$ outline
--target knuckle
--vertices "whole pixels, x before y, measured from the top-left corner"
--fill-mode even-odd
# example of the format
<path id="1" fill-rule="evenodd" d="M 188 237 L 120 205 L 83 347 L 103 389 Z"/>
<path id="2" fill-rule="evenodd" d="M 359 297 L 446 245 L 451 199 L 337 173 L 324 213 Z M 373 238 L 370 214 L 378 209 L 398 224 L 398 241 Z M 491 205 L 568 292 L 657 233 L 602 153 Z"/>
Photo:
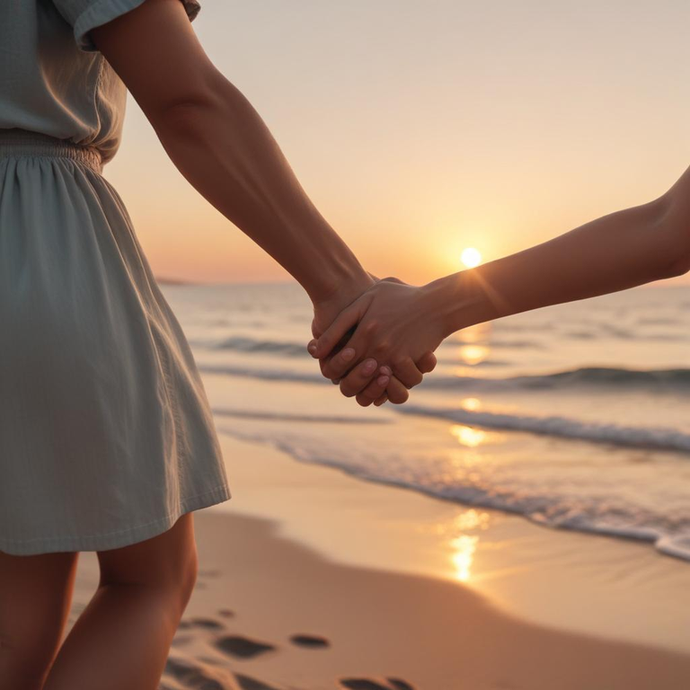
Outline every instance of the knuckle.
<path id="1" fill-rule="evenodd" d="M 384 340 L 377 343 L 376 344 L 373 349 L 373 354 L 381 358 L 389 352 L 390 348 L 390 341 Z"/>
<path id="2" fill-rule="evenodd" d="M 360 386 L 365 383 L 369 382 L 374 373 L 375 373 L 376 369 L 372 372 L 367 373 L 367 371 L 364 366 L 364 363 L 357 368 L 355 374 Z"/>
<path id="3" fill-rule="evenodd" d="M 373 319 L 364 324 L 363 330 L 365 335 L 370 336 L 374 335 L 379 329 L 379 322 Z"/>

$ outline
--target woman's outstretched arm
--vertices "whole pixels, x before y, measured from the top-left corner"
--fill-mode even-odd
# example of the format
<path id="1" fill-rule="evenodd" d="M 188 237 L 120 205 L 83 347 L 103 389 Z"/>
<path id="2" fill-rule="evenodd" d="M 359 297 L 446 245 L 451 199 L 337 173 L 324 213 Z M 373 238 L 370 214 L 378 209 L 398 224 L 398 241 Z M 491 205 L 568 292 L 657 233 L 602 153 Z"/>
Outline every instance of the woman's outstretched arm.
<path id="1" fill-rule="evenodd" d="M 353 294 L 374 282 L 346 245 L 311 202 L 261 117 L 245 97 L 213 64 L 201 45 L 179 0 L 147 0 L 138 7 L 91 31 L 93 41 L 123 81 L 149 120 L 170 158 L 186 179 L 215 207 L 265 250 L 299 281 L 314 301 L 330 296 L 344 286 Z"/>
<path id="2" fill-rule="evenodd" d="M 646 204 L 607 215 L 542 244 L 471 270 L 464 271 L 439 279 L 419 288 L 384 281 L 374 286 L 344 311 L 310 349 L 313 356 L 323 359 L 329 355 L 333 342 L 358 323 L 357 330 L 344 347 L 354 349 L 357 355 L 348 362 L 342 362 L 341 351 L 322 365 L 324 376 L 340 379 L 363 356 L 372 356 L 395 373 L 398 365 L 415 356 L 421 350 L 434 350 L 445 337 L 462 328 L 493 319 L 550 305 L 584 299 L 683 274 L 690 270 L 690 167 L 664 195 Z M 340 384 L 351 394 L 354 383 L 345 378 Z"/>
<path id="3" fill-rule="evenodd" d="M 320 334 L 335 316 L 375 282 L 309 199 L 265 123 L 245 96 L 215 67 L 201 45 L 179 0 L 146 0 L 141 5 L 90 31 L 92 40 L 129 89 L 153 127 L 167 153 L 184 177 L 217 209 L 282 265 L 304 288 L 315 306 L 314 335 Z M 410 386 L 420 382 L 422 373 L 433 368 L 436 359 L 428 352 L 418 365 L 400 374 L 404 383 Z M 393 376 L 385 383 L 392 402 L 402 402 L 408 398 L 407 389 Z"/>
<path id="4" fill-rule="evenodd" d="M 679 276 L 690 271 L 690 167 L 669 191 L 658 199 L 643 205 L 606 215 L 536 247 L 430 284 L 429 291 L 440 290 L 438 315 L 443 319 L 445 332 L 451 333 L 471 324 L 554 304 L 574 301 L 623 290 L 658 280 Z"/>

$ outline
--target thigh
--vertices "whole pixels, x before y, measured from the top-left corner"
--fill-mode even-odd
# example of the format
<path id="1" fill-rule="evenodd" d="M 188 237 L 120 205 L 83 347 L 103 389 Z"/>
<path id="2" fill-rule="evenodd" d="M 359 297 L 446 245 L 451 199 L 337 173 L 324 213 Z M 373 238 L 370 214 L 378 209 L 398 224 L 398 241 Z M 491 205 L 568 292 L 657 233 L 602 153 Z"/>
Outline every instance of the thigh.
<path id="1" fill-rule="evenodd" d="M 47 626 L 54 626 L 66 618 L 70 607 L 78 557 L 78 553 L 64 552 L 25 556 L 13 556 L 0 551 L 0 635 L 9 629 L 17 630 L 25 626 L 32 626 L 37 620 Z"/>
<path id="2" fill-rule="evenodd" d="M 157 587 L 169 586 L 176 588 L 187 585 L 193 587 L 197 572 L 197 552 L 194 532 L 193 513 L 189 512 L 181 516 L 170 529 L 157 536 L 125 547 L 98 552 L 101 585 L 116 584 L 149 585 Z"/>
<path id="3" fill-rule="evenodd" d="M 49 661 L 58 649 L 70 608 L 79 553 L 64 552 L 25 556 L 13 556 L 0 551 L 0 646 L 5 645 L 17 660 L 32 659 L 38 668 L 42 661 Z"/>

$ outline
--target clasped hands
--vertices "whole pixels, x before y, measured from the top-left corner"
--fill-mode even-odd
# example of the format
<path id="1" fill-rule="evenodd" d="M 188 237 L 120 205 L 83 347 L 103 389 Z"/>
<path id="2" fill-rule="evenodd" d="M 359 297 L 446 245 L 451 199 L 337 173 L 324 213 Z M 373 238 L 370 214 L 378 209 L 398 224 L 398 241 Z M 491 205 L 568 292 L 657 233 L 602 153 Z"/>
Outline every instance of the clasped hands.
<path id="1" fill-rule="evenodd" d="M 323 376 L 338 384 L 343 395 L 355 398 L 360 406 L 379 405 L 387 401 L 397 404 L 405 403 L 409 397 L 409 389 L 421 383 L 424 374 L 433 371 L 437 362 L 434 352 L 446 335 L 443 323 L 436 313 L 433 293 L 428 288 L 409 285 L 395 278 L 377 279 L 371 276 L 371 285 L 352 301 L 345 297 L 332 299 L 315 305 L 315 316 L 312 325 L 313 340 L 307 346 L 309 353 L 318 360 Z"/>

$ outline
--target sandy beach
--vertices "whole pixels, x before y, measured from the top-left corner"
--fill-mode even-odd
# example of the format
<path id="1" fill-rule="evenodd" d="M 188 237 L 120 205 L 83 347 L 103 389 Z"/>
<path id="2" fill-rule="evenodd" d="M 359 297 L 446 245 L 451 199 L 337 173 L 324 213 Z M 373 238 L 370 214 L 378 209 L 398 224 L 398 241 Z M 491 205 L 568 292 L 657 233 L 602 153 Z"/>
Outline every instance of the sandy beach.
<path id="1" fill-rule="evenodd" d="M 363 690 L 487 690 L 491 689 L 636 690 L 684 690 L 690 682 L 690 648 L 682 602 L 690 574 L 686 563 L 660 556 L 644 545 L 543 528 L 512 516 L 493 514 L 464 523 L 465 551 L 441 529 L 411 529 L 411 525 L 444 525 L 452 514 L 466 514 L 462 507 L 394 487 L 365 483 L 336 470 L 298 462 L 268 446 L 240 441 L 220 435 L 234 493 L 232 501 L 195 513 L 200 572 L 196 588 L 175 639 L 161 686 L 169 690 L 325 690 L 330 687 Z M 80 558 L 69 629 L 95 589 L 98 575 L 95 553 L 83 553 Z"/>

